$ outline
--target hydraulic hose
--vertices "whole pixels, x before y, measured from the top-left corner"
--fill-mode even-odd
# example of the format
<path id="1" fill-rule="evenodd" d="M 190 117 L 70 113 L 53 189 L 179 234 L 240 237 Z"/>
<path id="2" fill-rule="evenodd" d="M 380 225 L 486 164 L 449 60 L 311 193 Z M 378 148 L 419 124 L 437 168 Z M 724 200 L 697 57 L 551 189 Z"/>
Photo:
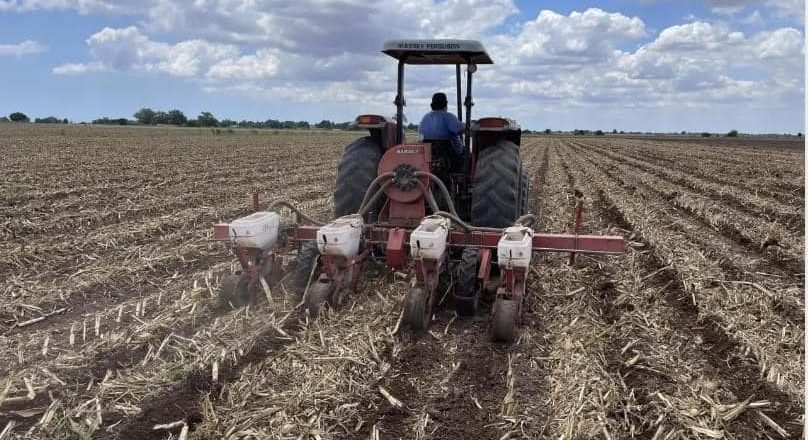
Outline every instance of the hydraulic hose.
<path id="1" fill-rule="evenodd" d="M 375 188 L 383 179 L 388 178 L 392 179 L 394 175 L 391 171 L 377 176 L 370 184 L 367 189 L 363 198 L 362 202 L 360 203 L 360 207 L 358 211 L 362 211 L 368 203 L 369 199 L 376 196 L 378 192 L 372 192 Z M 364 213 L 360 214 L 364 216 Z"/>
<path id="2" fill-rule="evenodd" d="M 434 214 L 447 218 L 452 221 L 452 225 L 469 232 L 473 231 L 502 233 L 503 228 L 482 227 L 472 226 L 460 219 L 456 211 L 448 190 L 443 182 L 437 176 L 428 172 L 420 171 L 415 173 L 416 177 L 427 176 L 436 184 L 449 204 L 449 212 L 440 209 L 432 193 L 420 180 L 416 180 L 418 187 Z M 388 187 L 392 184 L 392 180 L 379 184 L 383 179 L 392 179 L 393 173 L 389 172 L 377 176 L 370 184 L 357 213 L 361 216 L 365 215 L 368 211 L 384 193 Z M 267 209 L 272 210 L 278 207 L 286 207 L 295 213 L 299 220 L 322 227 L 325 223 L 317 220 L 304 213 L 291 202 L 284 200 L 278 200 L 271 203 Z M 537 218 L 532 214 L 525 214 L 515 221 L 514 225 L 532 226 Z M 377 185 L 379 188 L 373 191 Z"/>
<path id="3" fill-rule="evenodd" d="M 271 203 L 268 208 L 270 210 L 274 210 L 274 208 L 282 206 L 287 208 L 296 214 L 299 220 L 303 220 L 309 223 L 319 226 L 323 226 L 325 223 L 318 221 L 307 215 L 301 211 L 295 206 L 291 202 L 284 200 L 278 200 Z"/>
<path id="4" fill-rule="evenodd" d="M 502 229 L 495 228 L 477 227 L 469 225 L 460 219 L 456 214 L 440 210 L 431 192 L 423 183 L 417 180 L 418 186 L 430 207 L 433 211 L 433 215 L 438 215 L 447 218 L 452 221 L 452 226 L 457 226 L 468 232 L 474 231 L 487 232 L 494 232 L 501 233 Z"/>
<path id="5" fill-rule="evenodd" d="M 429 172 L 419 171 L 415 173 L 416 177 L 428 176 L 439 188 L 444 198 L 448 202 L 449 211 L 455 215 L 455 216 L 459 217 L 454 205 L 453 201 L 448 190 L 443 182 L 435 175 Z"/>
<path id="6" fill-rule="evenodd" d="M 369 200 L 363 202 L 358 211 L 357 214 L 364 217 L 367 212 L 376 202 L 384 193 L 388 186 L 392 185 L 392 181 L 385 181 Z"/>
<path id="7" fill-rule="evenodd" d="M 536 216 L 533 214 L 528 213 L 530 214 L 527 214 L 523 215 L 516 220 L 514 224 L 516 225 L 520 225 L 529 227 L 533 225 L 534 224 L 536 220 Z"/>

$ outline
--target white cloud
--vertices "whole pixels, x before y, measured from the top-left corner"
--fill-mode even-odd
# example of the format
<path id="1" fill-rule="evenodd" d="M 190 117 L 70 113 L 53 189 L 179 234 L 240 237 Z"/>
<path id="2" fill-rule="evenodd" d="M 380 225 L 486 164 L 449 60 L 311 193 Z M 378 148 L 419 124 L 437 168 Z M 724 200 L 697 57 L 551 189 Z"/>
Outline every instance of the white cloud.
<path id="1" fill-rule="evenodd" d="M 609 13 L 597 8 L 592 8 L 582 12 L 573 11 L 567 16 L 547 10 L 541 11 L 535 20 L 525 23 L 516 37 L 500 36 L 494 40 L 498 54 L 509 64 L 528 64 L 536 62 L 544 64 L 578 64 L 603 61 L 609 57 L 612 50 L 621 43 L 642 37 L 645 33 L 645 25 L 639 18 L 626 16 L 618 13 Z"/>
<path id="2" fill-rule="evenodd" d="M 145 0 L 136 3 L 107 0 L 0 0 L 0 10 L 71 9 L 84 13 L 131 14 L 138 19 L 136 26 L 101 29 L 86 40 L 90 56 L 86 61 L 63 64 L 52 69 L 53 74 L 76 75 L 94 72 L 115 71 L 182 77 L 194 81 L 207 93 L 237 94 L 284 104 L 288 102 L 323 102 L 367 106 L 369 111 L 391 111 L 396 63 L 378 52 L 384 40 L 395 38 L 470 38 L 482 40 L 497 64 L 480 67 L 474 93 L 482 104 L 476 111 L 491 105 L 529 122 L 538 115 L 592 107 L 619 113 L 629 108 L 685 109 L 725 105 L 759 109 L 792 106 L 803 97 L 804 33 L 794 27 L 767 28 L 766 19 L 779 16 L 801 21 L 804 0 L 702 0 L 711 11 L 729 14 L 716 24 L 692 16 L 661 31 L 648 29 L 641 18 L 595 8 L 563 14 L 546 10 L 519 23 L 512 20 L 517 10 L 512 0 L 420 0 L 376 2 L 364 0 L 196 0 L 192 2 Z M 409 111 L 419 113 L 434 90 L 453 87 L 453 69 L 415 68 L 407 71 Z M 752 24 L 763 32 L 739 31 L 737 23 Z"/>
<path id="3" fill-rule="evenodd" d="M 785 18 L 795 20 L 801 23 L 804 21 L 805 15 L 805 0 L 767 0 L 765 3 L 766 6 L 773 9 L 776 15 L 781 18 Z"/>
<path id="4" fill-rule="evenodd" d="M 103 63 L 95 61 L 97 62 L 83 63 L 66 63 L 53 68 L 52 73 L 59 75 L 77 75 L 96 72 L 103 72 L 109 70 Z"/>
<path id="5" fill-rule="evenodd" d="M 783 28 L 770 32 L 764 32 L 756 36 L 753 40 L 753 44 L 752 48 L 759 59 L 763 60 L 770 59 L 785 59 L 795 61 L 802 63 L 805 41 L 802 33 L 796 29 L 790 28 Z"/>
<path id="6" fill-rule="evenodd" d="M 281 60 L 277 54 L 267 50 L 260 50 L 254 55 L 243 56 L 220 61 L 211 67 L 207 73 L 207 77 L 215 79 L 246 79 L 253 80 L 269 78 L 275 75 L 278 71 Z"/>
<path id="7" fill-rule="evenodd" d="M 38 10 L 75 10 L 81 14 L 85 14 L 102 13 L 106 14 L 131 12 L 131 6 L 119 1 L 111 0 L 0 0 L 0 11 L 26 12 Z"/>
<path id="8" fill-rule="evenodd" d="M 105 28 L 85 40 L 95 61 L 85 64 L 61 68 L 59 73 L 80 73 L 92 71 L 111 70 L 140 72 L 144 73 L 165 74 L 182 77 L 192 77 L 206 71 L 208 67 L 222 60 L 239 55 L 238 47 L 228 44 L 214 43 L 198 39 L 184 41 L 174 44 L 153 41 L 134 26 L 124 28 Z"/>
<path id="9" fill-rule="evenodd" d="M 750 14 L 746 17 L 740 20 L 738 20 L 742 23 L 752 25 L 761 25 L 764 21 L 760 11 L 756 9 Z"/>
<path id="10" fill-rule="evenodd" d="M 0 56 L 5 55 L 11 55 L 20 56 L 40 53 L 47 50 L 47 46 L 41 44 L 35 41 L 27 40 L 20 43 L 14 44 L 0 44 Z"/>

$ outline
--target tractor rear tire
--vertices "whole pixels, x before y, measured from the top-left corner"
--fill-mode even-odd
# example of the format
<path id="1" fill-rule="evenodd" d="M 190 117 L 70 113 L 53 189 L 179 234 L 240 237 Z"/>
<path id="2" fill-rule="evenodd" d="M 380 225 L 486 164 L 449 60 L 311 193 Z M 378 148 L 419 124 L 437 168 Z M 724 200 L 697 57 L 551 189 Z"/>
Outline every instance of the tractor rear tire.
<path id="1" fill-rule="evenodd" d="M 346 147 L 338 166 L 334 196 L 334 216 L 339 217 L 357 213 L 367 190 L 371 183 L 377 176 L 377 168 L 382 155 L 381 147 L 369 137 L 363 137 L 355 141 Z M 384 199 L 382 198 L 372 210 L 377 215 Z M 364 221 L 371 221 L 367 214 Z"/>
<path id="2" fill-rule="evenodd" d="M 471 213 L 471 221 L 474 226 L 500 228 L 512 226 L 517 218 L 522 215 L 524 204 L 522 197 L 523 190 L 522 165 L 518 147 L 512 142 L 505 140 L 501 140 L 495 144 L 484 149 L 478 155 L 472 194 Z"/>
<path id="3" fill-rule="evenodd" d="M 479 289 L 477 276 L 478 270 L 478 261 L 480 250 L 477 248 L 465 248 L 462 253 L 461 260 L 459 264 L 457 283 L 455 289 L 455 309 L 458 315 L 463 316 L 474 316 L 477 311 L 479 303 Z M 456 298 L 470 298 L 466 300 Z"/>
<path id="4" fill-rule="evenodd" d="M 305 289 L 309 283 L 310 277 L 312 284 L 318 279 L 318 270 L 320 263 L 320 254 L 316 241 L 309 241 L 303 243 L 298 251 L 297 262 L 294 273 L 294 286 L 300 289 Z"/>

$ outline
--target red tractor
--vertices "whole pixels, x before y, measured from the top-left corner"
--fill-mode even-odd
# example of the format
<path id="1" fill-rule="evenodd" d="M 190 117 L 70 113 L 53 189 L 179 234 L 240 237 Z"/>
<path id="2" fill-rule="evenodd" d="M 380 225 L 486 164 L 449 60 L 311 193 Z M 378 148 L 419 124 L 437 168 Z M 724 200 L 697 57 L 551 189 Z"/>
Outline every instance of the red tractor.
<path id="1" fill-rule="evenodd" d="M 217 224 L 214 228 L 215 239 L 225 241 L 241 262 L 241 274 L 226 276 L 221 287 L 223 300 L 235 305 L 250 301 L 282 275 L 280 252 L 299 251 L 293 280 L 304 290 L 304 304 L 313 315 L 325 304 L 337 307 L 354 285 L 368 256 L 383 260 L 390 269 L 410 271 L 411 287 L 405 299 L 403 322 L 416 331 L 428 328 L 439 295 L 438 278 L 454 269 L 457 273 L 452 298 L 458 315 L 476 315 L 481 295 L 492 286 L 496 295 L 491 310 L 493 339 L 509 342 L 515 340 L 533 252 L 620 254 L 624 247 L 623 237 L 579 235 L 580 205 L 576 211 L 576 229 L 570 234 L 546 234 L 533 231 L 535 217 L 529 213 L 530 178 L 520 159 L 521 128 L 514 121 L 496 116 L 472 120 L 472 78 L 478 65 L 493 63 L 480 42 L 467 40 L 397 40 L 385 42 L 382 52 L 398 60 L 396 119 L 367 114 L 356 117 L 355 126 L 368 129 L 370 134 L 346 146 L 337 173 L 334 196 L 334 220 L 325 225 L 309 217 L 288 202 L 277 201 L 260 211 L 257 195 L 253 195 L 254 214 L 227 224 Z M 404 65 L 455 65 L 458 113 L 465 122 L 465 152 L 460 159 L 451 154 L 449 139 L 428 139 L 406 142 L 403 129 L 404 89 Z M 283 225 L 276 210 L 286 206 L 297 214 L 297 224 Z M 466 65 L 465 119 L 461 115 L 461 68 Z"/>

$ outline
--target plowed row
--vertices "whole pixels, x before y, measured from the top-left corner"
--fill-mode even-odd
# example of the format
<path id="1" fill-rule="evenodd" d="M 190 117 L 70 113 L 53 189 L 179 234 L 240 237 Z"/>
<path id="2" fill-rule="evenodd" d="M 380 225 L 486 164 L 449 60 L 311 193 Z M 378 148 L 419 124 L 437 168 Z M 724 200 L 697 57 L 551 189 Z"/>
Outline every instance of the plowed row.
<path id="1" fill-rule="evenodd" d="M 441 439 L 470 438 L 651 438 L 797 438 L 802 434 L 804 306 L 804 196 L 802 151 L 767 141 L 711 144 L 703 141 L 606 138 L 525 138 L 521 150 L 532 179 L 531 204 L 543 232 L 569 231 L 577 188 L 585 193 L 586 233 L 624 235 L 629 246 L 621 257 L 579 257 L 571 267 L 565 254 L 536 256 L 519 341 L 510 346 L 489 342 L 486 311 L 473 320 L 455 317 L 448 294 L 435 314 L 430 333 L 415 335 L 399 327 L 402 300 L 408 289 L 408 277 L 371 262 L 348 304 L 313 321 L 299 305 L 299 294 L 284 280 L 255 305 L 238 309 L 220 307 L 216 297 L 219 280 L 236 267 L 210 235 L 211 223 L 247 212 L 250 192 L 260 191 L 264 199 L 288 199 L 320 219 L 330 218 L 332 184 L 341 151 L 357 134 L 244 131 L 218 136 L 203 130 L 4 127 L 0 221 L 0 438 L 372 438 Z"/>

